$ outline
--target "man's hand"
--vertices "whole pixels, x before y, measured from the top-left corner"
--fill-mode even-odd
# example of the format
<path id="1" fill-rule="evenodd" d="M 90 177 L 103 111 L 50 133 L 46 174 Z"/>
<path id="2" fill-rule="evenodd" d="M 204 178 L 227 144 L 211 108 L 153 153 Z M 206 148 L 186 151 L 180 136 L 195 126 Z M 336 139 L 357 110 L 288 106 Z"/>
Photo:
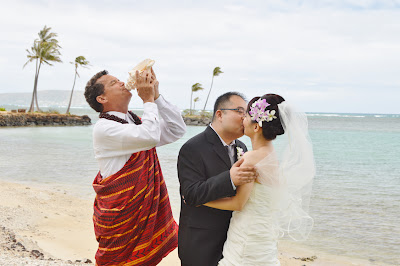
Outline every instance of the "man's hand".
<path id="1" fill-rule="evenodd" d="M 152 83 L 154 83 L 155 98 L 154 96 L 155 101 L 157 98 L 158 100 L 159 94 L 160 96 L 159 91 L 159 83 L 154 72 L 153 68 L 151 68 L 152 78 Z"/>
<path id="2" fill-rule="evenodd" d="M 246 183 L 253 182 L 257 176 L 256 168 L 252 166 L 240 166 L 243 164 L 244 160 L 243 158 L 233 164 L 230 170 L 230 176 L 232 181 L 236 187 L 242 185 Z"/>
<path id="3" fill-rule="evenodd" d="M 145 71 L 141 74 L 140 75 L 138 70 L 135 74 L 136 76 L 136 83 L 135 85 L 137 89 L 138 96 L 142 99 L 144 103 L 149 102 L 154 102 L 155 96 L 154 86 L 154 82 L 152 82 L 152 75 L 149 71 Z"/>

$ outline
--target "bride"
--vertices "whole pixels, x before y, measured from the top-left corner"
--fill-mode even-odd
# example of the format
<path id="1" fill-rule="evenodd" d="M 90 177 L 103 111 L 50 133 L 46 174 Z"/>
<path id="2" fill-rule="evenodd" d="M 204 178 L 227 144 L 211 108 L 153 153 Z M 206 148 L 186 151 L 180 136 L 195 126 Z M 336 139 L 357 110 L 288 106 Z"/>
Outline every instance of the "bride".
<path id="1" fill-rule="evenodd" d="M 229 198 L 225 198 L 206 203 L 205 205 L 214 208 L 234 211 L 230 224 L 223 250 L 223 258 L 218 265 L 279 265 L 277 245 L 279 238 L 285 235 L 295 240 L 302 240 L 306 239 L 313 225 L 313 219 L 307 214 L 312 182 L 315 172 L 315 168 L 311 142 L 309 141 L 306 115 L 295 111 L 281 96 L 274 94 L 267 94 L 261 97 L 255 97 L 249 102 L 244 122 L 244 134 L 250 138 L 253 150 L 246 153 L 242 156 L 243 161 L 242 165 L 255 165 L 259 175 L 256 181 L 252 183 L 248 183 L 237 188 L 236 196 Z M 272 141 L 279 135 L 283 135 L 284 139 L 279 143 L 284 149 L 275 149 Z"/>

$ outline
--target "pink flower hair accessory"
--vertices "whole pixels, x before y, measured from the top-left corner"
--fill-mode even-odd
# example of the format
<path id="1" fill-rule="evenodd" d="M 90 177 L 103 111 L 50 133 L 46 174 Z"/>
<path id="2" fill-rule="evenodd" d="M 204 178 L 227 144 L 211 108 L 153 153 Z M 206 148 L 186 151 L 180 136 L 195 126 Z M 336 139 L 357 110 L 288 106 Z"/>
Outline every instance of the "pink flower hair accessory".
<path id="1" fill-rule="evenodd" d="M 262 122 L 264 121 L 269 122 L 278 117 L 275 116 L 276 112 L 275 110 L 265 110 L 265 108 L 271 105 L 265 100 L 267 99 L 260 99 L 256 101 L 251 105 L 249 112 L 250 115 L 252 120 L 258 122 L 259 126 L 262 127 Z"/>

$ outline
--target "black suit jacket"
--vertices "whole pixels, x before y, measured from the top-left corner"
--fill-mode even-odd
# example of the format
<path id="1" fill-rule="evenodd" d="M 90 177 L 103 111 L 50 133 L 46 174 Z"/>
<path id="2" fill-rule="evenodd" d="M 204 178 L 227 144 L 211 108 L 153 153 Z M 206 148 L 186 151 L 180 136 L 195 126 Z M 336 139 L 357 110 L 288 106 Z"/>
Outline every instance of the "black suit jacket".
<path id="1" fill-rule="evenodd" d="M 181 204 L 181 209 L 179 226 L 178 243 L 178 253 L 183 265 L 197 266 L 210 266 L 217 265 L 218 261 L 222 258 L 222 250 L 226 237 L 232 212 L 212 208 L 204 206 L 201 204 L 221 198 L 235 195 L 231 180 L 229 171 L 231 167 L 231 163 L 226 149 L 223 145 L 220 139 L 213 129 L 208 126 L 205 131 L 195 136 L 186 142 L 182 147 L 179 153 L 178 162 L 178 175 L 180 184 Z M 236 139 L 236 145 L 247 151 L 246 146 L 240 141 Z"/>

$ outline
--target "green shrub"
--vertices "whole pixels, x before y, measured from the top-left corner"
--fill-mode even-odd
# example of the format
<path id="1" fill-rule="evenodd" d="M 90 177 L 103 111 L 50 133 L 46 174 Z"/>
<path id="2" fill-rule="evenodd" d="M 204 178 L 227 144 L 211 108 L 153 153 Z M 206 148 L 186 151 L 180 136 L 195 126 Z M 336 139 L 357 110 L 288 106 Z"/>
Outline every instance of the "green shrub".
<path id="1" fill-rule="evenodd" d="M 55 109 L 51 108 L 49 110 L 44 112 L 44 113 L 55 114 L 59 114 L 59 111 Z"/>
<path id="2" fill-rule="evenodd" d="M 203 118 L 207 117 L 208 118 L 212 118 L 213 114 L 212 112 L 206 111 L 205 110 L 200 112 L 200 116 Z"/>
<path id="3" fill-rule="evenodd" d="M 182 111 L 182 115 L 184 116 L 188 116 L 190 114 L 190 110 L 188 109 L 186 109 Z"/>
<path id="4" fill-rule="evenodd" d="M 6 109 L 2 107 L 0 107 L 0 111 L 6 111 Z"/>
<path id="5" fill-rule="evenodd" d="M 211 119 L 213 115 L 213 113 L 209 111 L 205 111 L 193 110 L 192 111 L 190 114 L 190 109 L 186 109 L 182 111 L 183 118 L 184 117 L 201 118 L 209 118 Z"/>

